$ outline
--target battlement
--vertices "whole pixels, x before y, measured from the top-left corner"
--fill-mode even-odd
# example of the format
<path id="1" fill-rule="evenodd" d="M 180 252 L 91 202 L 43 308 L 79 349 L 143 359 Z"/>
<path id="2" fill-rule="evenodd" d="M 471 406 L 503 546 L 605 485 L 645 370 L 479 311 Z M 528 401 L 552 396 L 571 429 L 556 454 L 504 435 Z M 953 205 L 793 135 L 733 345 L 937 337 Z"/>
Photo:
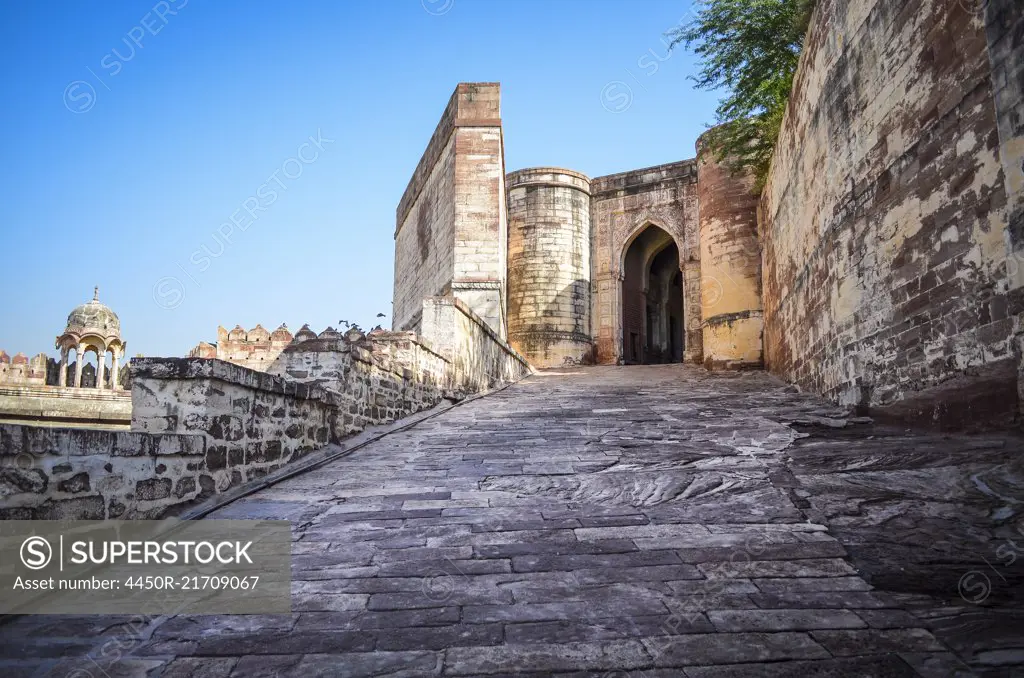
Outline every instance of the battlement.
<path id="1" fill-rule="evenodd" d="M 264 371 L 295 338 L 284 323 L 270 333 L 260 324 L 247 331 L 238 324 L 230 331 L 220 325 L 217 330 L 217 345 L 201 342 L 188 352 L 188 357 L 211 359 L 215 358 L 260 371 Z"/>
<path id="2" fill-rule="evenodd" d="M 47 374 L 50 358 L 44 353 L 39 353 L 31 358 L 20 352 L 11 357 L 4 350 L 0 350 L 0 384 L 19 385 L 45 385 L 47 381 Z"/>

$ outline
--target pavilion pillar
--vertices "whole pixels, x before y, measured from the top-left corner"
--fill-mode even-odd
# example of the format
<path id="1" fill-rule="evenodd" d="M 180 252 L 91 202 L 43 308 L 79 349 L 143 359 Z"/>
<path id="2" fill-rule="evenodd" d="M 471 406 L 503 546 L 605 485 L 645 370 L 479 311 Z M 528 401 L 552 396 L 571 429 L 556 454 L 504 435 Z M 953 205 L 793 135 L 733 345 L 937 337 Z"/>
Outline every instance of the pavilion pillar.
<path id="1" fill-rule="evenodd" d="M 61 356 L 59 366 L 58 385 L 62 387 L 66 386 L 67 376 L 67 370 L 68 348 L 64 346 L 61 350 Z"/>
<path id="2" fill-rule="evenodd" d="M 117 348 L 112 351 L 112 359 L 111 386 L 112 390 L 117 390 L 119 387 L 119 356 L 120 352 Z"/>
<path id="3" fill-rule="evenodd" d="M 83 354 L 84 350 L 82 344 L 79 344 L 76 349 L 76 367 L 74 387 L 79 388 L 81 387 L 81 383 L 83 364 Z"/>
<path id="4" fill-rule="evenodd" d="M 97 356 L 96 385 L 97 390 L 103 390 L 104 386 L 106 350 L 101 351 L 97 348 L 96 352 Z"/>

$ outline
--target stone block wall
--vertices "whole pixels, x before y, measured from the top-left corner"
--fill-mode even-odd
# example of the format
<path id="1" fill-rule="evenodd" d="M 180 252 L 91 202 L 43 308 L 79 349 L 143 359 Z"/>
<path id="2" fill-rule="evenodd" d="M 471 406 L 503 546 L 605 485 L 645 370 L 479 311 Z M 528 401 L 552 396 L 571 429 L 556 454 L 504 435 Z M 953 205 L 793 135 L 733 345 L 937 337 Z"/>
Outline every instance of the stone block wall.
<path id="1" fill-rule="evenodd" d="M 697 167 L 694 159 L 596 178 L 591 181 L 592 278 L 592 331 L 595 340 L 596 360 L 602 364 L 613 364 L 622 359 L 622 311 L 621 288 L 624 276 L 624 258 L 627 247 L 647 226 L 655 226 L 670 234 L 678 249 L 683 281 L 683 297 L 684 361 L 702 361 L 700 254 L 697 191 Z"/>
<path id="2" fill-rule="evenodd" d="M 437 151 L 430 172 L 418 180 L 415 175 L 413 181 L 419 184 L 415 202 L 400 204 L 399 225 L 395 235 L 395 261 L 393 307 L 393 329 L 419 331 L 422 298 L 429 296 L 450 294 L 454 270 L 454 251 L 455 231 L 454 140 L 449 133 Z M 435 144 L 441 143 L 436 132 L 427 153 L 432 153 Z"/>
<path id="3" fill-rule="evenodd" d="M 996 118 L 1013 120 L 1019 83 L 1019 30 L 990 15 L 987 35 L 984 5 L 997 15 L 1000 6 L 1019 19 L 1019 1 L 987 3 L 945 0 L 866 1 L 822 0 L 817 5 L 760 209 L 764 275 L 765 352 L 768 368 L 777 375 L 836 400 L 953 427 L 1009 417 L 1016 404 L 1017 363 L 1011 342 L 1015 302 L 1008 274 L 1008 204 L 1020 205 L 1020 185 L 1014 186 L 1006 164 L 1014 165 L 1004 146 L 1019 149 L 1019 143 L 1003 136 Z M 1006 75 L 1017 73 L 1017 84 L 994 80 L 990 55 Z M 1010 104 L 996 106 L 994 91 Z"/>
<path id="4" fill-rule="evenodd" d="M 431 304 L 427 325 L 447 328 L 442 349 L 410 332 L 375 331 L 366 336 L 354 329 L 343 335 L 329 328 L 317 336 L 305 327 L 269 367 L 269 373 L 210 358 L 132 359 L 131 431 L 69 429 L 0 424 L 0 519 L 64 519 L 155 518 L 174 514 L 205 499 L 255 481 L 319 449 L 373 425 L 388 423 L 453 398 L 520 378 L 530 367 L 460 300 L 448 297 Z"/>
<path id="5" fill-rule="evenodd" d="M 526 359 L 505 342 L 484 320 L 480 318 L 461 300 L 450 297 L 437 297 L 423 300 L 422 322 L 422 333 L 433 348 L 450 362 L 448 382 L 452 388 L 473 393 L 518 380 L 532 372 Z"/>
<path id="6" fill-rule="evenodd" d="M 341 398 L 341 410 L 336 428 L 339 436 L 359 432 L 369 425 L 387 423 L 436 405 L 449 393 L 449 362 L 414 333 L 378 331 L 365 335 L 354 329 L 344 334 L 326 330 L 317 337 L 296 342 L 283 353 L 270 371 L 293 382 L 319 386 L 338 394 Z"/>
<path id="7" fill-rule="evenodd" d="M 536 367 L 551 367 L 592 361 L 591 308 L 591 270 L 590 179 L 578 173 L 558 168 L 534 168 L 511 173 L 507 176 L 509 221 L 508 342 Z"/>
<path id="8" fill-rule="evenodd" d="M 1018 399 L 1021 415 L 1024 420 L 1024 10 L 1018 0 L 979 0 L 979 8 L 985 11 L 987 39 L 999 141 L 999 153 L 1004 175 L 1007 197 L 1005 212 L 1008 253 L 1007 266 L 1009 314 L 1014 317 L 1015 348 L 1018 361 Z"/>
<path id="9" fill-rule="evenodd" d="M 316 385 L 302 384 L 218 360 L 189 358 L 177 359 L 141 358 L 131 360 L 133 384 L 132 430 L 156 435 L 175 434 L 201 435 L 206 441 L 206 468 L 225 489 L 262 477 L 284 464 L 297 460 L 343 435 L 343 397 Z"/>
<path id="10" fill-rule="evenodd" d="M 399 204 L 396 217 L 393 329 L 418 331 L 424 297 L 453 295 L 463 300 L 501 336 L 505 334 L 505 292 L 507 233 L 505 199 L 503 142 L 500 115 L 500 91 L 498 83 L 460 83 L 455 90 Z"/>
<path id="11" fill-rule="evenodd" d="M 0 520 L 46 519 L 87 520 L 112 519 L 153 519 L 174 513 L 175 509 L 216 494 L 224 481 L 207 471 L 206 441 L 203 435 L 151 435 L 137 432 L 39 427 L 24 425 L 0 424 Z"/>

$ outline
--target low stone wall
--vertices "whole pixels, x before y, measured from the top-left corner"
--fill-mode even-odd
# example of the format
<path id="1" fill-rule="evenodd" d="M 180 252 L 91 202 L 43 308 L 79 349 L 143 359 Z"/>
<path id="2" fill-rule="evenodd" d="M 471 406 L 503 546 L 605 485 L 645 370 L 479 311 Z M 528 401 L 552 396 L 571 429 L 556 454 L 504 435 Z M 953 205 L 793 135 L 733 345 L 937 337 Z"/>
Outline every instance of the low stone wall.
<path id="1" fill-rule="evenodd" d="M 78 425 L 128 428 L 131 418 L 131 397 L 127 392 L 40 385 L 4 386 L 0 387 L 0 420 L 11 423 L 44 421 L 64 425 Z"/>
<path id="2" fill-rule="evenodd" d="M 352 342 L 340 335 L 323 337 L 290 346 L 275 363 L 272 375 L 218 360 L 193 358 L 175 359 L 144 358 L 132 360 L 133 390 L 132 430 L 156 434 L 200 434 L 206 439 L 208 471 L 218 476 L 219 487 L 226 489 L 258 478 L 317 449 L 374 425 L 388 423 L 438 404 L 448 391 L 443 383 L 445 359 L 429 352 L 409 333 L 384 333 L 387 337 Z M 424 369 L 408 368 L 419 363 Z"/>
<path id="3" fill-rule="evenodd" d="M 449 361 L 434 350 L 430 344 L 412 332 L 396 332 L 376 330 L 367 335 L 355 330 L 343 334 L 328 330 L 313 338 L 293 342 L 268 369 L 269 373 L 303 383 L 314 383 L 342 393 L 347 392 L 346 384 L 354 367 L 371 366 L 409 382 L 439 386 L 444 386 L 449 368 Z"/>
<path id="4" fill-rule="evenodd" d="M 0 519 L 152 519 L 172 513 L 174 507 L 204 499 L 220 491 L 217 479 L 206 470 L 206 441 L 201 435 L 150 435 L 136 432 L 63 428 L 48 428 L 25 425 L 0 424 Z"/>
<path id="5" fill-rule="evenodd" d="M 0 424 L 0 519 L 73 519 L 154 518 L 173 515 L 195 504 L 253 481 L 368 426 L 388 423 L 468 392 L 476 392 L 518 379 L 529 373 L 531 367 L 460 300 L 447 298 L 426 300 L 423 316 L 440 345 L 409 332 L 328 333 L 291 344 L 270 367 L 274 373 L 258 371 L 212 358 L 132 359 L 131 431 L 89 430 Z"/>
<path id="6" fill-rule="evenodd" d="M 451 297 L 432 297 L 423 300 L 422 325 L 422 334 L 438 352 L 451 362 L 449 382 L 454 388 L 475 392 L 518 380 L 532 371 L 526 359 L 513 349 L 504 341 L 462 301 Z"/>
<path id="7" fill-rule="evenodd" d="M 283 352 L 271 369 L 271 373 L 296 382 L 314 385 L 328 389 L 341 397 L 342 407 L 336 424 L 338 437 L 358 432 L 367 426 L 388 423 L 435 405 L 441 401 L 449 391 L 448 385 L 449 362 L 413 333 L 376 331 L 367 336 L 354 329 L 344 335 L 326 331 L 316 338 L 295 343 Z"/>
<path id="8" fill-rule="evenodd" d="M 340 437 L 343 430 L 343 406 L 347 404 L 341 395 L 316 385 L 299 383 L 222 361 L 193 358 L 172 359 L 143 358 L 132 360 L 133 398 L 132 430 L 152 434 L 197 434 L 206 440 L 206 470 L 217 478 L 218 487 L 221 491 L 264 476 L 284 464 L 298 459 Z"/>

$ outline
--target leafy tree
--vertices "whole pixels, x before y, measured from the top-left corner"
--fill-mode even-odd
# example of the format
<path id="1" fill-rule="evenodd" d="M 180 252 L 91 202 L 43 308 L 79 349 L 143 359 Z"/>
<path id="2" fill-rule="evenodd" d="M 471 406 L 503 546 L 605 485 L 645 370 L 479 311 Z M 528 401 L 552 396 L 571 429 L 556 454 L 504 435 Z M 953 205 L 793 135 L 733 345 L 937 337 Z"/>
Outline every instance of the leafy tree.
<path id="1" fill-rule="evenodd" d="M 694 79 L 699 89 L 726 91 L 716 110 L 718 126 L 704 136 L 705 143 L 719 161 L 723 162 L 734 171 L 749 170 L 757 177 L 759 187 L 763 186 L 789 97 L 801 50 L 815 0 L 695 0 L 695 18 L 689 23 L 670 32 L 673 48 L 680 43 L 693 50 L 701 62 L 701 70 Z"/>

